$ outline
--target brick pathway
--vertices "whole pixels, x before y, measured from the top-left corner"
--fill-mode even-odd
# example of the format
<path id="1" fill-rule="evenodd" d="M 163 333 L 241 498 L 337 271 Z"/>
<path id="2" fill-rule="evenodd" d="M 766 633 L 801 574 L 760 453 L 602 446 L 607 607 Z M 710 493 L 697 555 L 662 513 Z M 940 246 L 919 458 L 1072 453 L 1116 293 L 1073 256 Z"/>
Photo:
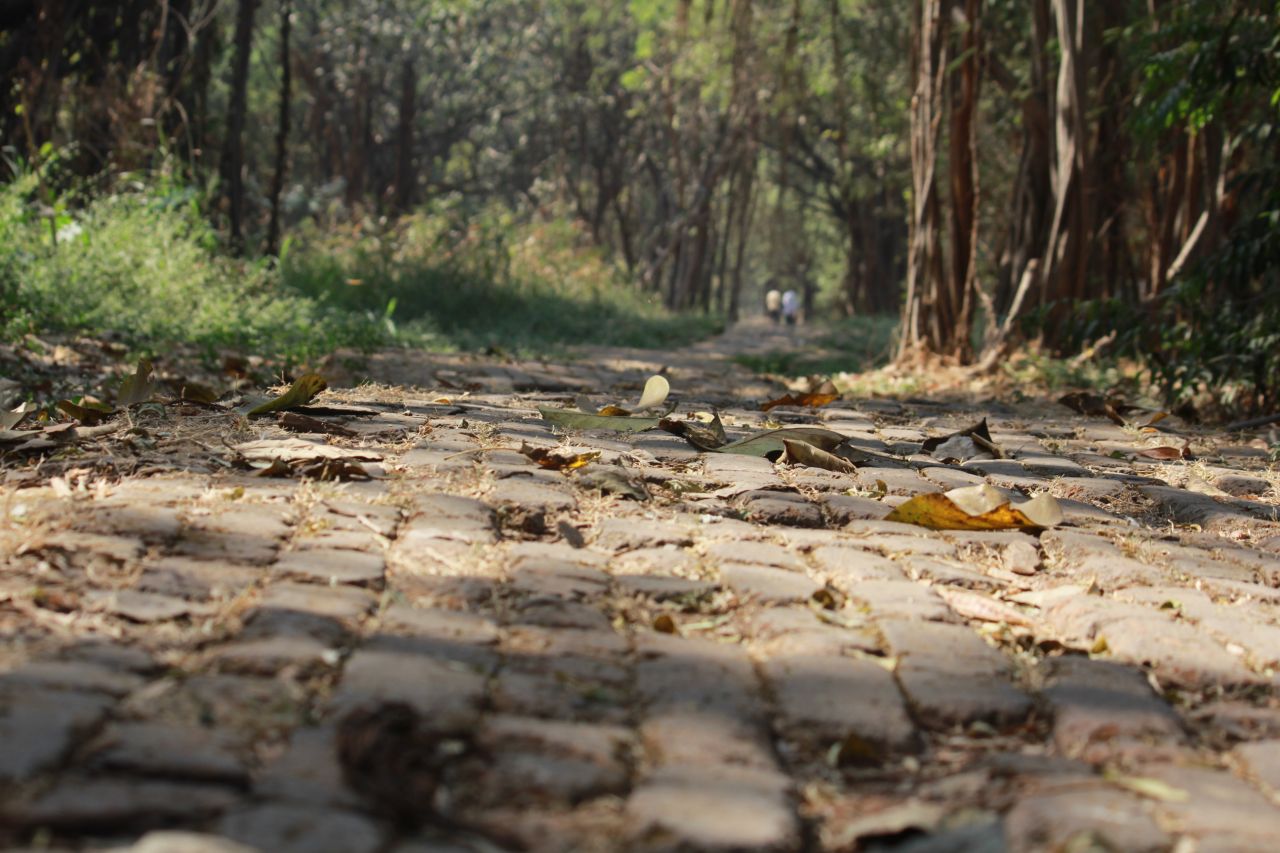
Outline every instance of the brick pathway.
<path id="1" fill-rule="evenodd" d="M 539 419 L 535 406 L 634 401 L 647 375 L 664 366 L 683 408 L 719 406 L 732 433 L 763 425 L 758 403 L 777 390 L 735 367 L 726 354 L 778 347 L 780 331 L 753 325 L 683 353 L 593 350 L 574 362 L 514 365 L 461 357 L 384 354 L 369 369 L 402 387 L 367 385 L 331 398 L 375 413 L 339 419 L 359 436 L 331 442 L 378 451 L 383 478 L 345 484 L 253 477 L 227 467 L 233 455 L 212 438 L 169 454 L 163 421 L 132 442 L 138 473 L 111 482 L 74 474 L 0 491 L 0 840 L 12 848 L 228 851 L 761 850 L 780 851 L 1275 850 L 1280 833 L 1280 532 L 1276 469 L 1259 443 L 1189 433 L 1198 462 L 1132 460 L 1143 434 L 1049 404 L 983 406 L 1008 461 L 861 469 L 854 475 L 780 466 L 749 457 L 701 454 L 668 433 L 561 435 Z M 936 533 L 879 520 L 906 496 L 985 481 L 1005 489 L 1047 489 L 1062 499 L 1069 523 L 1037 538 L 1021 533 Z M 979 411 L 960 403 L 848 400 L 814 412 L 774 409 L 774 419 L 823 424 L 866 448 L 911 457 L 922 439 L 968 425 Z M 601 457 L 573 476 L 541 469 L 517 451 L 521 444 L 595 448 Z M 269 419 L 233 439 L 285 436 Z M 648 501 L 616 495 L 620 482 L 645 489 Z"/>

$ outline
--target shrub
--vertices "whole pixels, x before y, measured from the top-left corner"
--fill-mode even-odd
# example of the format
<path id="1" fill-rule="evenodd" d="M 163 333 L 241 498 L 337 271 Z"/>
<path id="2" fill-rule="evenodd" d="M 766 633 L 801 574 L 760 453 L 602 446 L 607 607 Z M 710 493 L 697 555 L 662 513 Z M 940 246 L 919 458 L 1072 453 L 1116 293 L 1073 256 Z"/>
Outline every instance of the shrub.
<path id="1" fill-rule="evenodd" d="M 92 200 L 73 216 L 65 213 L 56 218 L 56 239 L 46 218 L 36 216 L 27 202 L 30 183 L 21 179 L 0 189 L 0 267 L 6 311 L 5 333 L 56 331 L 112 335 L 141 351 L 154 351 L 175 343 L 191 343 L 209 350 L 231 347 L 270 356 L 301 359 L 315 356 L 341 345 L 374 345 L 384 340 L 378 325 L 366 317 L 335 312 L 280 287 L 278 275 L 265 264 L 234 260 L 218 253 L 218 241 L 192 204 L 142 191 L 120 192 Z"/>
<path id="2" fill-rule="evenodd" d="M 565 221 L 522 218 L 495 207 L 469 211 L 453 204 L 407 217 L 394 224 L 366 223 L 344 232 L 307 231 L 291 244 L 282 264 L 284 284 L 322 304 L 384 315 L 406 343 L 445 349 L 479 349 L 494 347 L 510 352 L 543 352 L 562 344 L 606 344 L 662 348 L 687 343 L 714 331 L 718 324 L 716 317 L 671 314 L 649 296 L 636 291 L 598 248 L 588 247 L 573 224 Z"/>

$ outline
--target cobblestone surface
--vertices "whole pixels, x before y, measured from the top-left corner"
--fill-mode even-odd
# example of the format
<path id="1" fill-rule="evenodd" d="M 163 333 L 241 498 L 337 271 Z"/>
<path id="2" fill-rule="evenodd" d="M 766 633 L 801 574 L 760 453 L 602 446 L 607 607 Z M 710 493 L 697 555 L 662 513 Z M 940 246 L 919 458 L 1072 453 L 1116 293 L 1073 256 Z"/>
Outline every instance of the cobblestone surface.
<path id="1" fill-rule="evenodd" d="M 786 346 L 771 329 L 751 325 L 680 354 L 595 349 L 570 362 L 517 365 L 471 357 L 390 353 L 365 368 L 378 381 L 336 395 L 367 413 L 337 418 L 360 436 L 328 442 L 377 450 L 383 477 L 348 484 L 184 471 L 178 461 L 126 479 L 54 484 L 26 475 L 0 490 L 0 837 L 9 848 L 217 851 L 768 850 L 1273 850 L 1280 833 L 1280 514 L 1280 478 L 1259 441 L 1169 426 L 1177 438 L 1083 418 L 1049 402 L 983 406 L 937 400 L 843 400 L 821 410 L 757 409 L 780 389 L 734 365 L 733 353 Z M 669 434 L 560 433 L 539 419 L 537 405 L 626 403 L 661 369 L 683 409 L 717 407 L 735 435 L 776 421 L 825 425 L 870 450 L 912 457 L 922 440 L 966 426 L 982 414 L 1011 459 L 952 466 L 863 467 L 849 475 L 697 451 Z M 1046 534 L 933 532 L 880 520 L 908 496 L 983 482 L 1020 494 L 1047 490 L 1062 500 L 1068 523 Z M 596 461 L 569 475 L 543 469 L 517 451 L 522 444 L 599 451 Z M 356 713 L 389 707 L 413 726 L 352 734 Z M 1135 458 L 1135 449 L 1188 438 L 1195 461 Z M 273 422 L 254 422 L 255 438 L 284 438 Z M 376 793 L 417 803 L 408 818 Z M 607 485 L 619 477 L 643 490 L 626 497 Z"/>

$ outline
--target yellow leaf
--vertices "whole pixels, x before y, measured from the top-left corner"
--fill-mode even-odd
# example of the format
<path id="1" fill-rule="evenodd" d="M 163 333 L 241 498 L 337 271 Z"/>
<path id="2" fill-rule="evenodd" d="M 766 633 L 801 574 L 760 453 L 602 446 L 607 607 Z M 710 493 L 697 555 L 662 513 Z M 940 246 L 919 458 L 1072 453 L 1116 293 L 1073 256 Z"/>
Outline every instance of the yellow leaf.
<path id="1" fill-rule="evenodd" d="M 781 397 L 767 402 L 761 405 L 761 410 L 766 412 L 777 406 L 797 406 L 813 408 L 818 408 L 829 404 L 839 398 L 839 393 L 812 393 L 804 394 L 797 396 L 789 393 Z"/>
<path id="2" fill-rule="evenodd" d="M 614 417 L 625 417 L 630 415 L 631 411 L 618 406 L 610 404 L 603 407 L 597 413 L 598 415 Z"/>
<path id="3" fill-rule="evenodd" d="M 640 400 L 636 407 L 637 411 L 641 411 L 660 406 L 664 403 L 670 392 L 670 386 L 668 380 L 663 376 L 656 374 L 648 378 Z"/>
<path id="4" fill-rule="evenodd" d="M 306 404 L 327 388 L 327 382 L 317 374 L 312 373 L 304 375 L 295 381 L 288 391 L 278 397 L 260 404 L 247 413 L 249 417 L 285 410 Z"/>
<path id="5" fill-rule="evenodd" d="M 1056 526 L 1062 519 L 1061 509 L 1056 500 L 1046 494 L 1018 506 L 1012 506 L 999 491 L 988 485 L 956 489 L 945 493 L 935 493 L 919 495 L 900 505 L 887 516 L 886 520 L 912 524 L 932 529 L 947 530 L 978 530 L 1039 529 Z"/>
<path id="6" fill-rule="evenodd" d="M 518 451 L 538 464 L 541 468 L 560 471 L 568 471 L 580 468 L 599 457 L 600 451 L 574 452 L 568 452 L 536 447 L 523 443 Z"/>

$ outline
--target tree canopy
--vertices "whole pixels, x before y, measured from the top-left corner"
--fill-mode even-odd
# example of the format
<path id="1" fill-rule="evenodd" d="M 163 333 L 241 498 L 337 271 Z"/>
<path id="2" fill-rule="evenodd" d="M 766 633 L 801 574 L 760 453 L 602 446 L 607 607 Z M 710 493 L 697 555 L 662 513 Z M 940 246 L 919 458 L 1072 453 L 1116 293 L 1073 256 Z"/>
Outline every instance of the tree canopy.
<path id="1" fill-rule="evenodd" d="M 801 290 L 808 313 L 901 313 L 900 356 L 930 353 L 988 366 L 1029 338 L 1064 354 L 1105 339 L 1116 351 L 1146 355 L 1173 400 L 1229 383 L 1236 407 L 1280 405 L 1280 310 L 1275 277 L 1280 228 L 1275 125 L 1280 107 L 1280 8 L 1274 0 L 1078 3 L 1063 0 L 265 0 L 19 0 L 0 9 L 0 136 L 14 162 L 61 158 L 61 183 L 101 184 L 125 175 L 160 175 L 206 193 L 206 210 L 234 252 L 275 255 L 289 233 L 304 225 L 394 218 L 422 206 L 468 212 L 497 205 L 515 215 L 568 219 L 640 289 L 675 309 L 739 314 L 773 280 Z"/>

